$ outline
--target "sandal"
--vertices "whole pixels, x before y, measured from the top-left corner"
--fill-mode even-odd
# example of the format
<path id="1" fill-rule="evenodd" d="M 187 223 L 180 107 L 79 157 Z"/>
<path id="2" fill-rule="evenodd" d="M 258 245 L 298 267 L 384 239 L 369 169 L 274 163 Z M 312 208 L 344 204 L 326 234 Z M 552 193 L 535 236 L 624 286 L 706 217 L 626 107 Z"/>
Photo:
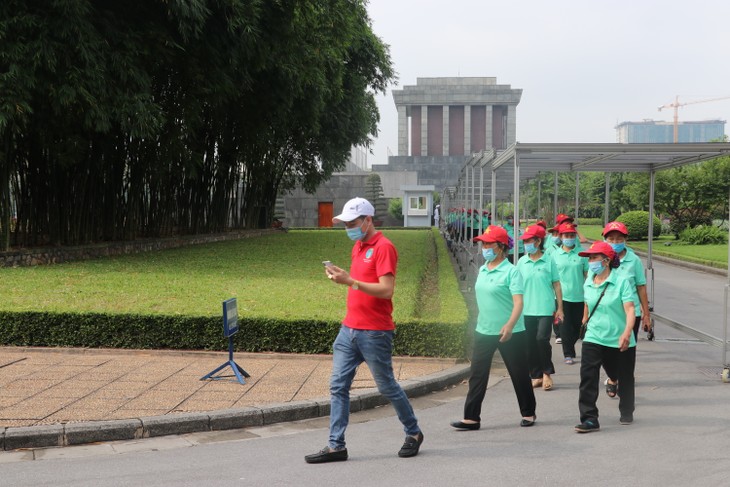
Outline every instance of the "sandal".
<path id="1" fill-rule="evenodd" d="M 606 387 L 606 394 L 611 398 L 615 398 L 617 394 L 618 388 L 618 383 L 610 383 L 608 378 L 604 383 Z"/>
<path id="2" fill-rule="evenodd" d="M 543 390 L 548 391 L 552 389 L 553 387 L 553 382 L 550 375 L 544 375 L 542 380 L 542 384 Z"/>

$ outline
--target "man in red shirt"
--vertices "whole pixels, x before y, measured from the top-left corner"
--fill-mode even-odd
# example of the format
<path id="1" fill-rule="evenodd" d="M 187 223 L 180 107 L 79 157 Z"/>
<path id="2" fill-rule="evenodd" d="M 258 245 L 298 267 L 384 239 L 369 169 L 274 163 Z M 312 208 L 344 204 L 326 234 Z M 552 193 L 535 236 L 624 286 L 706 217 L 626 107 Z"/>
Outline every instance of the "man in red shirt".
<path id="1" fill-rule="evenodd" d="M 333 345 L 333 368 L 330 383 L 331 404 L 329 444 L 317 453 L 305 456 L 306 463 L 321 463 L 347 460 L 348 456 L 344 436 L 349 420 L 350 388 L 358 366 L 363 362 L 367 363 L 380 393 L 389 399 L 405 429 L 406 440 L 398 453 L 399 457 L 412 457 L 418 454 L 423 437 L 412 407 L 406 395 L 394 377 L 392 366 L 392 341 L 395 326 L 392 317 L 392 304 L 398 255 L 394 245 L 380 232 L 375 230 L 373 223 L 374 207 L 364 198 L 354 198 L 346 203 L 341 214 L 332 219 L 334 223 L 344 222 L 348 236 L 354 243 L 350 272 L 333 265 L 326 265 L 325 270 L 326 276 L 335 283 L 348 286 L 347 311 L 338 335 Z"/>

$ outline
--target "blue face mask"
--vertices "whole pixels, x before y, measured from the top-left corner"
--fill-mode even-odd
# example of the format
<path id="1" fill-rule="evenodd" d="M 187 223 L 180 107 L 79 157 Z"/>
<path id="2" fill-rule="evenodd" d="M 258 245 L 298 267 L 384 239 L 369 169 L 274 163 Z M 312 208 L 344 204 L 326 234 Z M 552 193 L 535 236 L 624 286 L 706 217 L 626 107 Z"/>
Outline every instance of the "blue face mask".
<path id="1" fill-rule="evenodd" d="M 496 259 L 496 255 L 493 248 L 488 248 L 486 249 L 482 249 L 482 255 L 486 262 L 491 262 Z"/>
<path id="2" fill-rule="evenodd" d="M 598 275 L 602 273 L 604 271 L 605 267 L 603 263 L 603 261 L 592 261 L 594 262 L 589 262 L 589 269 L 593 274 Z"/>
<path id="3" fill-rule="evenodd" d="M 575 247 L 576 242 L 576 238 L 564 238 L 566 239 L 562 239 L 562 244 L 565 246 L 570 248 Z"/>
<path id="4" fill-rule="evenodd" d="M 551 240 L 553 244 L 557 246 L 562 244 L 562 241 L 560 237 L 552 236 L 551 235 Z"/>
<path id="5" fill-rule="evenodd" d="M 535 243 L 525 243 L 524 246 L 525 252 L 528 254 L 532 254 L 536 253 L 538 249 Z"/>
<path id="6" fill-rule="evenodd" d="M 356 241 L 362 240 L 365 236 L 366 235 L 364 231 L 362 229 L 362 225 L 354 228 L 347 228 L 346 231 L 348 236 L 351 240 Z"/>
<path id="7" fill-rule="evenodd" d="M 617 254 L 621 253 L 625 248 L 625 242 L 620 242 L 622 243 L 609 243 L 613 249 Z"/>

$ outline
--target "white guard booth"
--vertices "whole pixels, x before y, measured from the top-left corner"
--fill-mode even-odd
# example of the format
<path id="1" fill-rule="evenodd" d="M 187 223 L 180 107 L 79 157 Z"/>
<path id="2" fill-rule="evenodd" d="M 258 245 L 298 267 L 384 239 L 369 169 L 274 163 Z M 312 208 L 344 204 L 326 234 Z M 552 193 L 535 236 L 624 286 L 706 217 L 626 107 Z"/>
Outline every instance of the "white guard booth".
<path id="1" fill-rule="evenodd" d="M 404 219 L 404 227 L 430 227 L 433 215 L 433 193 L 436 187 L 432 185 L 404 185 L 399 188 L 404 192 L 402 207 Z"/>

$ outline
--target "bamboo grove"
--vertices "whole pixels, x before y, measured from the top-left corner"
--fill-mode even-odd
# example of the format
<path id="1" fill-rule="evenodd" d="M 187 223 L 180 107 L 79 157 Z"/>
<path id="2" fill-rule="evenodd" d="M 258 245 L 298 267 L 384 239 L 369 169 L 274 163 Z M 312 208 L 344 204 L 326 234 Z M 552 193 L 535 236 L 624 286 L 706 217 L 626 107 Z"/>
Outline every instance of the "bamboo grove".
<path id="1" fill-rule="evenodd" d="M 0 9 L 0 251 L 12 246 L 67 245 L 257 227 L 269 224 L 277 195 L 299 185 L 310 191 L 343 166 L 352 145 L 366 145 L 377 132 L 378 113 L 374 97 L 395 79 L 387 46 L 373 34 L 363 0 L 3 0 Z"/>

